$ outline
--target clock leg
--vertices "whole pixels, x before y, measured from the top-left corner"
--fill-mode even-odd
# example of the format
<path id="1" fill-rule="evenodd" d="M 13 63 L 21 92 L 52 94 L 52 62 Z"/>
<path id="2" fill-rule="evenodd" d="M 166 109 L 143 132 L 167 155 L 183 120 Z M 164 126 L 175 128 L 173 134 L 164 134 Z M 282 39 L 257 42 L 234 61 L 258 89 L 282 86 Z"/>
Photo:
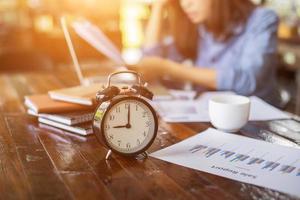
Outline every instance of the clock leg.
<path id="1" fill-rule="evenodd" d="M 148 153 L 146 152 L 144 152 L 136 156 L 136 159 L 139 160 L 143 160 L 147 158 L 148 157 Z"/>
<path id="2" fill-rule="evenodd" d="M 145 157 L 146 159 L 148 156 L 148 152 L 146 151 L 143 153 Z"/>
<path id="3" fill-rule="evenodd" d="M 112 153 L 111 149 L 110 151 L 109 149 L 108 151 L 105 158 L 107 161 L 109 159 Z"/>

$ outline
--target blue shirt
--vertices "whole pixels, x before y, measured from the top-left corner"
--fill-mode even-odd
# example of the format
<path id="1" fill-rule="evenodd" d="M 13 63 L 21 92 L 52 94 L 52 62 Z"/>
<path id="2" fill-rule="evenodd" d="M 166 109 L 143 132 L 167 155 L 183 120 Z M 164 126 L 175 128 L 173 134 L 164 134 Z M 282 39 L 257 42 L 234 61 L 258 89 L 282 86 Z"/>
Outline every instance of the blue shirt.
<path id="1" fill-rule="evenodd" d="M 206 31 L 204 27 L 199 26 L 199 36 L 197 56 L 194 64 L 199 67 L 216 69 L 217 73 L 217 90 L 230 90 L 242 95 L 255 95 L 262 98 L 268 102 L 278 106 L 280 101 L 278 90 L 276 86 L 277 46 L 277 38 L 278 18 L 275 12 L 265 8 L 257 7 L 252 13 L 244 27 L 239 27 L 235 29 L 236 36 L 225 42 L 216 41 L 210 32 Z M 167 44 L 161 44 L 152 48 L 144 49 L 145 55 L 160 56 L 166 55 L 166 57 L 179 62 L 185 60 L 178 52 L 173 42 Z"/>

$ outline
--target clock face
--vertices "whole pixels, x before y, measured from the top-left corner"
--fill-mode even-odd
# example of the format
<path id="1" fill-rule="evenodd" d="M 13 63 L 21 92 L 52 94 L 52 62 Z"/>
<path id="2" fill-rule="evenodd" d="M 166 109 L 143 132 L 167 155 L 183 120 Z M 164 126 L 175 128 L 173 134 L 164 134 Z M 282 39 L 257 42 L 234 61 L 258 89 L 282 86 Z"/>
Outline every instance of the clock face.
<path id="1" fill-rule="evenodd" d="M 157 129 L 157 120 L 154 112 L 151 106 L 145 101 L 138 98 L 125 98 L 112 105 L 106 112 L 102 122 L 102 131 L 105 138 L 107 144 L 111 149 L 120 153 L 127 154 L 135 154 L 140 152 L 144 150 L 149 147 L 152 143 L 156 135 Z"/>

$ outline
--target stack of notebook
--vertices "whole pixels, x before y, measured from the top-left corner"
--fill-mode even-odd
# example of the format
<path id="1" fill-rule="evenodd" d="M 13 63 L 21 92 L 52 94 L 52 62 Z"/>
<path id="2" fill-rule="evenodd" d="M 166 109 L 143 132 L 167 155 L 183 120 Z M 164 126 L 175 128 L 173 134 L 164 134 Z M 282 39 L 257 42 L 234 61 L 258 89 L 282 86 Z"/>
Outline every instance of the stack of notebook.
<path id="1" fill-rule="evenodd" d="M 87 86 L 80 86 L 50 91 L 46 94 L 26 96 L 25 99 L 25 106 L 28 108 L 27 113 L 38 118 L 38 121 L 43 124 L 65 130 L 74 133 L 82 135 L 87 135 L 92 134 L 92 128 L 91 123 L 96 106 L 95 97 L 96 93 L 103 88 L 103 84 L 94 84 Z M 154 94 L 157 99 L 169 97 L 170 95 L 166 89 L 162 87 L 152 87 L 148 89 L 150 89 Z"/>
<path id="2" fill-rule="evenodd" d="M 101 89 L 102 85 L 97 84 L 89 86 L 82 86 L 50 91 L 46 94 L 26 96 L 24 102 L 27 109 L 28 114 L 36 117 L 40 123 L 57 128 L 81 135 L 87 135 L 92 134 L 92 129 L 91 122 L 93 118 L 93 114 L 95 109 L 95 100 L 94 98 L 97 91 Z"/>

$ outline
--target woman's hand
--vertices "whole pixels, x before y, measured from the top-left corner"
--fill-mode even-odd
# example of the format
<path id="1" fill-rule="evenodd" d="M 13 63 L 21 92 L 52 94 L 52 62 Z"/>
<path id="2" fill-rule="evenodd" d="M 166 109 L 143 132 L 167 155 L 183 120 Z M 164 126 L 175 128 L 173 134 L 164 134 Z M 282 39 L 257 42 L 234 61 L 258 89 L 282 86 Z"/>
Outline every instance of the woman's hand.
<path id="1" fill-rule="evenodd" d="M 169 66 L 169 61 L 165 59 L 158 57 L 144 57 L 140 62 L 135 65 L 128 66 L 129 69 L 132 70 L 139 72 L 141 75 L 142 73 L 143 78 L 149 81 L 160 78 L 166 74 L 167 74 Z"/>
<path id="2" fill-rule="evenodd" d="M 173 0 L 155 0 L 153 3 L 153 7 L 165 8 L 168 4 L 169 3 Z"/>
<path id="3" fill-rule="evenodd" d="M 144 43 L 144 47 L 151 47 L 160 43 L 162 41 L 160 41 L 163 35 L 163 31 L 162 31 L 164 11 L 169 3 L 175 0 L 155 0 L 153 3 L 152 7 L 151 14 L 145 33 Z"/>

